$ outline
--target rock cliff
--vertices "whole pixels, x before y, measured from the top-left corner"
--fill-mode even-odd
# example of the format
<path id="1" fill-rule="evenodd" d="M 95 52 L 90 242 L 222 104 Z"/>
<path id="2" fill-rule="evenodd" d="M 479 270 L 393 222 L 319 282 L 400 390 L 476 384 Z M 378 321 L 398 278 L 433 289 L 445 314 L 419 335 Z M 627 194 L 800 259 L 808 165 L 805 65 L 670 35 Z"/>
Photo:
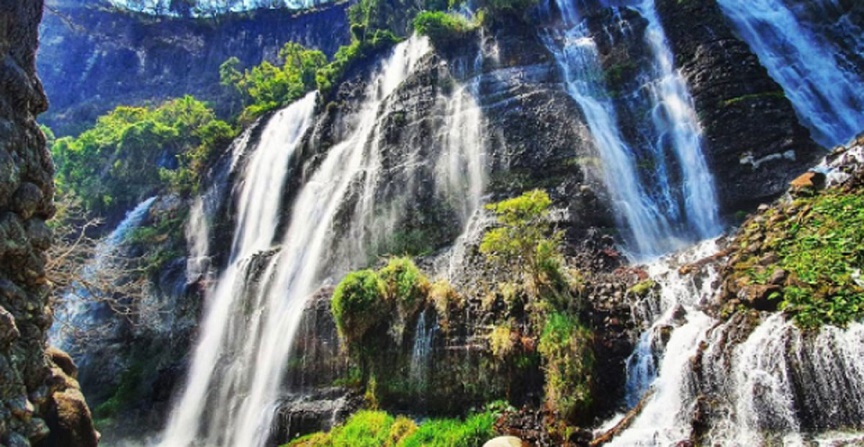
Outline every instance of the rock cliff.
<path id="1" fill-rule="evenodd" d="M 18 2 L 3 2 L 0 6 L 0 143 L 0 273 L 0 403 L 0 442 L 9 446 L 28 446 L 41 442 L 45 445 L 96 445 L 96 436 L 84 398 L 78 389 L 75 366 L 65 354 L 54 351 L 46 353 L 46 332 L 53 321 L 48 301 L 50 286 L 45 269 L 45 253 L 53 237 L 45 221 L 54 215 L 53 165 L 46 147 L 45 138 L 35 122 L 36 115 L 45 111 L 48 103 L 36 73 L 36 51 L 43 4 L 41 0 L 27 0 Z"/>
<path id="2" fill-rule="evenodd" d="M 89 2 L 50 0 L 47 5 L 38 60 L 40 73 L 53 108 L 40 119 L 59 135 L 75 134 L 92 125 L 96 117 L 119 105 L 136 105 L 190 94 L 221 107 L 220 113 L 228 112 L 229 101 L 223 101 L 226 91 L 219 83 L 219 65 L 230 57 L 237 56 L 245 68 L 255 65 L 265 59 L 274 60 L 283 43 L 291 41 L 319 49 L 330 55 L 349 38 L 344 4 L 323 7 L 319 10 L 300 12 L 281 10 L 265 10 L 241 14 L 232 14 L 209 19 L 158 17 L 107 8 Z"/>

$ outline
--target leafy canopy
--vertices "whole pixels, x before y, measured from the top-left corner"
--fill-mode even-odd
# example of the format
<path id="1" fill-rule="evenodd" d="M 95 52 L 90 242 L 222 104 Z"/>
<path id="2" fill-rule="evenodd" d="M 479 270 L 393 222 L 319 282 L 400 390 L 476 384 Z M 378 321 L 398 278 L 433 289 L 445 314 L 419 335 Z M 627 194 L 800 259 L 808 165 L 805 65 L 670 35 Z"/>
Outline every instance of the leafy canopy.
<path id="1" fill-rule="evenodd" d="M 316 72 L 327 64 L 327 59 L 323 52 L 306 48 L 298 43 L 288 42 L 283 46 L 278 55 L 279 66 L 266 61 L 241 73 L 239 60 L 235 57 L 230 58 L 221 65 L 219 71 L 222 85 L 235 89 L 241 96 L 246 107 L 241 116 L 241 121 L 249 121 L 266 112 L 288 104 L 298 99 L 316 87 Z"/>
<path id="2" fill-rule="evenodd" d="M 217 119 L 213 111 L 205 104 L 191 96 L 168 101 L 157 107 L 138 107 L 120 106 L 98 119 L 94 127 L 75 137 L 66 137 L 55 140 L 51 149 L 57 172 L 57 183 L 60 194 L 71 193 L 81 198 L 86 209 L 97 214 L 105 214 L 130 207 L 147 194 L 153 193 L 165 187 L 166 176 L 170 186 L 187 192 L 193 188 L 200 172 L 234 136 L 234 131 L 228 124 Z"/>

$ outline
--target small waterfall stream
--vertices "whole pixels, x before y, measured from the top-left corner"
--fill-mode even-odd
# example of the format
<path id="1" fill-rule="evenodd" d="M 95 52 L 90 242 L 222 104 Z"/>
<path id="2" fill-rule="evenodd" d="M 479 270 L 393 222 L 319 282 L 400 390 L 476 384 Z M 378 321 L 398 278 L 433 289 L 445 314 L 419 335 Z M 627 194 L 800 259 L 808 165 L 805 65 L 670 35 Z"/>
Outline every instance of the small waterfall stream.
<path id="1" fill-rule="evenodd" d="M 814 140 L 829 148 L 839 144 L 845 144 L 864 128 L 864 77 L 860 70 L 856 71 L 850 57 L 860 57 L 864 46 L 864 25 L 852 21 L 840 11 L 840 2 L 829 0 L 815 0 L 807 2 L 796 2 L 788 0 L 717 0 L 721 7 L 743 39 L 747 42 L 771 75 L 783 88 L 794 107 L 801 122 L 810 128 Z M 813 10 L 812 15 L 820 19 L 840 14 L 840 19 L 830 25 L 833 27 L 842 27 L 847 40 L 840 45 L 827 39 L 811 27 L 802 16 L 808 9 Z M 857 2 L 851 2 L 853 10 L 861 6 Z M 849 17 L 855 12 L 848 11 Z"/>
<path id="2" fill-rule="evenodd" d="M 82 350 L 81 344 L 91 335 L 83 336 L 98 330 L 110 315 L 107 305 L 91 295 L 92 291 L 83 284 L 78 283 L 65 293 L 61 305 L 55 309 L 55 322 L 49 332 L 49 343 L 73 354 Z M 99 282 L 100 271 L 111 267 L 112 257 L 116 256 L 118 248 L 127 238 L 131 232 L 138 228 L 146 217 L 156 197 L 152 197 L 145 200 L 129 211 L 117 227 L 96 246 L 94 258 L 84 267 L 81 280 L 85 282 Z"/>
<path id="3" fill-rule="evenodd" d="M 651 112 L 646 122 L 636 123 L 646 136 L 644 141 L 630 143 L 624 139 L 614 100 L 605 83 L 598 50 L 580 10 L 587 6 L 573 0 L 555 0 L 562 17 L 563 27 L 551 27 L 541 36 L 562 71 L 567 91 L 582 109 L 595 142 L 597 152 L 602 161 L 603 179 L 618 211 L 619 225 L 626 230 L 625 239 L 634 257 L 641 259 L 651 258 L 686 246 L 689 241 L 701 240 L 721 233 L 712 176 L 701 153 L 701 131 L 686 84 L 676 69 L 652 0 L 642 1 L 632 8 L 649 22 L 644 39 L 653 57 L 652 65 L 644 69 L 645 82 L 627 106 L 634 110 L 647 106 Z M 667 171 L 674 169 L 668 162 L 670 157 L 676 160 L 680 172 L 674 176 Z M 652 166 L 656 172 L 649 173 L 650 183 L 641 171 L 641 166 Z M 681 177 L 681 185 L 670 184 L 671 177 Z M 623 19 L 617 26 L 629 27 Z"/>

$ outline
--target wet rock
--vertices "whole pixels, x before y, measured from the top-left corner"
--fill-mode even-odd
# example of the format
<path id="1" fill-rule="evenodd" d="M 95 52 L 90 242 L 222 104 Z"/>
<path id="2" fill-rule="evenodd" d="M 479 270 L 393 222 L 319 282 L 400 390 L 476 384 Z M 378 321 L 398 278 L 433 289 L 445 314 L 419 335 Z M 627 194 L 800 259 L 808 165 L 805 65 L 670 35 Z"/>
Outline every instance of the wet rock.
<path id="1" fill-rule="evenodd" d="M 50 361 L 62 370 L 65 374 L 74 379 L 76 379 L 78 375 L 78 369 L 75 363 L 69 354 L 53 346 L 49 346 L 45 353 L 49 357 Z"/>
<path id="2" fill-rule="evenodd" d="M 0 305 L 0 349 L 6 349 L 9 345 L 20 337 L 20 333 L 16 325 L 15 320 L 11 313 L 9 312 Z"/>
<path id="3" fill-rule="evenodd" d="M 772 273 L 768 281 L 769 284 L 776 285 L 780 285 L 784 284 L 786 279 L 788 275 L 784 269 L 776 268 Z"/>
<path id="4" fill-rule="evenodd" d="M 749 210 L 785 192 L 788 182 L 813 165 L 822 155 L 822 149 L 811 139 L 807 130 L 799 124 L 790 101 L 783 95 L 783 90 L 770 76 L 746 43 L 738 38 L 715 1 L 656 0 L 656 6 L 678 66 L 687 79 L 704 132 L 704 147 L 707 162 L 715 176 L 721 211 Z"/>
<path id="5" fill-rule="evenodd" d="M 281 10 L 262 9 L 253 13 L 221 16 L 217 19 L 173 18 L 169 20 L 152 20 L 85 0 L 55 1 L 52 9 L 45 14 L 38 64 L 41 77 L 52 101 L 50 110 L 40 120 L 60 135 L 78 134 L 83 126 L 118 105 L 160 101 L 189 94 L 215 105 L 220 116 L 237 113 L 236 99 L 219 87 L 219 65 L 230 57 L 238 56 L 243 67 L 250 67 L 266 59 L 274 63 L 281 45 L 289 41 L 320 49 L 330 56 L 350 39 L 346 13 L 347 4 L 323 5 L 311 12 L 294 14 Z"/>
<path id="6" fill-rule="evenodd" d="M 69 388 L 61 392 L 55 393 L 52 398 L 52 402 L 46 418 L 51 429 L 49 436 L 44 441 L 46 446 L 61 446 L 94 447 L 98 446 L 99 434 L 95 430 L 90 412 L 83 395 L 77 388 Z"/>

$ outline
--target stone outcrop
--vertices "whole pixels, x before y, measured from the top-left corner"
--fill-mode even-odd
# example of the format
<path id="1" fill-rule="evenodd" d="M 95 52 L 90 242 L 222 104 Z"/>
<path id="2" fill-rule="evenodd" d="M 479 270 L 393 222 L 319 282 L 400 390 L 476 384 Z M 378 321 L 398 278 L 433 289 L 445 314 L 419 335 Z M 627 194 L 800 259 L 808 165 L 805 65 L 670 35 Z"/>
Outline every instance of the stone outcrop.
<path id="1" fill-rule="evenodd" d="M 265 59 L 275 61 L 279 49 L 289 40 L 320 49 L 331 56 L 349 38 L 345 10 L 347 3 L 323 7 L 319 10 L 301 13 L 282 10 L 265 10 L 241 14 L 231 14 L 208 19 L 156 17 L 110 9 L 89 0 L 48 0 L 42 31 L 42 42 L 39 55 L 39 72 L 53 108 L 40 119 L 59 135 L 76 134 L 94 122 L 96 117 L 119 105 L 136 105 L 190 94 L 215 105 L 219 114 L 236 112 L 237 105 L 227 96 L 228 90 L 219 84 L 219 66 L 230 57 L 238 56 L 243 67 L 253 66 Z"/>
<path id="2" fill-rule="evenodd" d="M 48 303 L 50 286 L 45 269 L 45 252 L 52 241 L 45 221 L 54 215 L 53 167 L 43 134 L 36 124 L 35 117 L 46 110 L 48 103 L 36 73 L 35 59 L 42 8 L 42 0 L 24 0 L 0 3 L 0 404 L 0 443 L 8 446 L 23 447 L 46 440 L 50 433 L 55 436 L 65 431 L 76 438 L 74 442 L 50 444 L 84 446 L 95 445 L 97 438 L 84 400 L 77 388 L 77 383 L 45 354 L 45 335 L 53 320 Z M 53 355 L 73 374 L 74 370 L 61 355 Z"/>

